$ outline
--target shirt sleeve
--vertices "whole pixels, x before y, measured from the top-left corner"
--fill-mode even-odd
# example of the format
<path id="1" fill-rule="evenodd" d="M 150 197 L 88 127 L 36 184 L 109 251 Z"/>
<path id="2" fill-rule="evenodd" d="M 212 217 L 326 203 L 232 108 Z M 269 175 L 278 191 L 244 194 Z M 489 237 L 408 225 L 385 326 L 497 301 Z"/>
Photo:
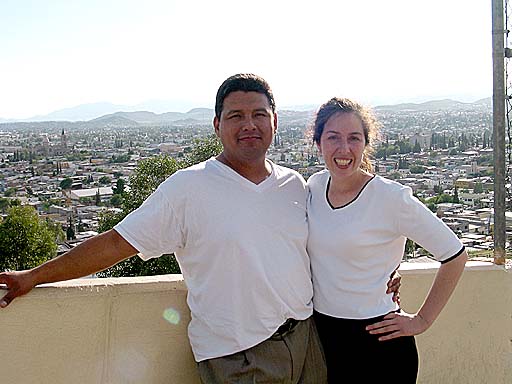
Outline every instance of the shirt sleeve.
<path id="1" fill-rule="evenodd" d="M 420 201 L 412 194 L 411 188 L 407 187 L 403 187 L 400 191 L 399 199 L 400 203 L 399 221 L 398 226 L 401 233 L 424 248 L 431 253 L 436 260 L 443 262 L 448 260 L 461 253 L 463 249 L 463 245 L 454 232 L 440 219 L 435 215 Z"/>
<path id="2" fill-rule="evenodd" d="M 113 228 L 139 252 L 139 256 L 145 260 L 174 252 L 184 247 L 184 237 L 181 223 L 175 213 L 175 209 L 161 185 L 139 208 L 132 212 Z"/>

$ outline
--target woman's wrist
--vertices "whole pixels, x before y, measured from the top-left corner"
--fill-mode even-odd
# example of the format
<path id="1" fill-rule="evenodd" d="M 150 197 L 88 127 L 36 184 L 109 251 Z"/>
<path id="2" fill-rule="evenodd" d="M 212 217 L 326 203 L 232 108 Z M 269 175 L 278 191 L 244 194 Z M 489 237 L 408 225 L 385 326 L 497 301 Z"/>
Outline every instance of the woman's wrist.
<path id="1" fill-rule="evenodd" d="M 429 328 L 431 324 L 419 311 L 416 315 L 418 317 L 423 321 L 426 326 L 426 328 Z"/>

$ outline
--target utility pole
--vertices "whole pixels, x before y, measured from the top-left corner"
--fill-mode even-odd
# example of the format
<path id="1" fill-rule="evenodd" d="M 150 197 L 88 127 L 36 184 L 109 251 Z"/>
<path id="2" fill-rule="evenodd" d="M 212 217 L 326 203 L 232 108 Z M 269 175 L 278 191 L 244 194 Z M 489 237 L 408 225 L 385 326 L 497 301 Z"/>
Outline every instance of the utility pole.
<path id="1" fill-rule="evenodd" d="M 506 96 L 505 87 L 504 63 L 505 57 L 505 32 L 503 0 L 492 0 L 492 44 L 493 66 L 493 132 L 494 180 L 494 263 L 501 265 L 505 264 L 506 223 L 505 217 L 505 100 Z"/>

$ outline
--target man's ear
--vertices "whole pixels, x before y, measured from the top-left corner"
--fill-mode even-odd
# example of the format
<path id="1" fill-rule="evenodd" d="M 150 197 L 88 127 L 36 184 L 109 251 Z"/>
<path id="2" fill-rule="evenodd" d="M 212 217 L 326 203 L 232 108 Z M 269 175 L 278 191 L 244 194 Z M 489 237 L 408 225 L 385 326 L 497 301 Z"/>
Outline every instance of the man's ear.
<path id="1" fill-rule="evenodd" d="M 320 155 L 322 155 L 322 153 L 321 148 L 319 143 L 315 143 L 319 152 Z"/>
<path id="2" fill-rule="evenodd" d="M 213 120 L 213 124 L 216 136 L 219 137 L 220 137 L 219 126 L 219 120 L 216 115 Z"/>
<path id="3" fill-rule="evenodd" d="M 274 113 L 274 135 L 278 130 L 278 118 L 277 113 Z"/>

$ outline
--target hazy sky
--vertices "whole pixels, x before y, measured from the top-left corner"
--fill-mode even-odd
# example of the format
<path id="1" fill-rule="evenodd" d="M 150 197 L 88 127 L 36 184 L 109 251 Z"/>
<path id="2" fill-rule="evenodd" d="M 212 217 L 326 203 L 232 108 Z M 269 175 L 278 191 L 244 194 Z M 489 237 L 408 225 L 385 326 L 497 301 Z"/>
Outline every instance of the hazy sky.
<path id="1" fill-rule="evenodd" d="M 334 96 L 347 96 L 369 104 L 424 101 L 429 99 L 452 98 L 462 101 L 474 101 L 492 94 L 491 0 L 334 0 L 330 1 L 270 0 L 247 1 L 239 0 L 135 0 L 0 0 L 0 118 L 23 118 L 81 104 L 104 101 L 120 104 L 134 105 L 152 99 L 177 100 L 212 108 L 216 89 L 226 77 L 239 72 L 254 72 L 266 78 L 274 89 L 277 105 L 318 104 Z"/>

